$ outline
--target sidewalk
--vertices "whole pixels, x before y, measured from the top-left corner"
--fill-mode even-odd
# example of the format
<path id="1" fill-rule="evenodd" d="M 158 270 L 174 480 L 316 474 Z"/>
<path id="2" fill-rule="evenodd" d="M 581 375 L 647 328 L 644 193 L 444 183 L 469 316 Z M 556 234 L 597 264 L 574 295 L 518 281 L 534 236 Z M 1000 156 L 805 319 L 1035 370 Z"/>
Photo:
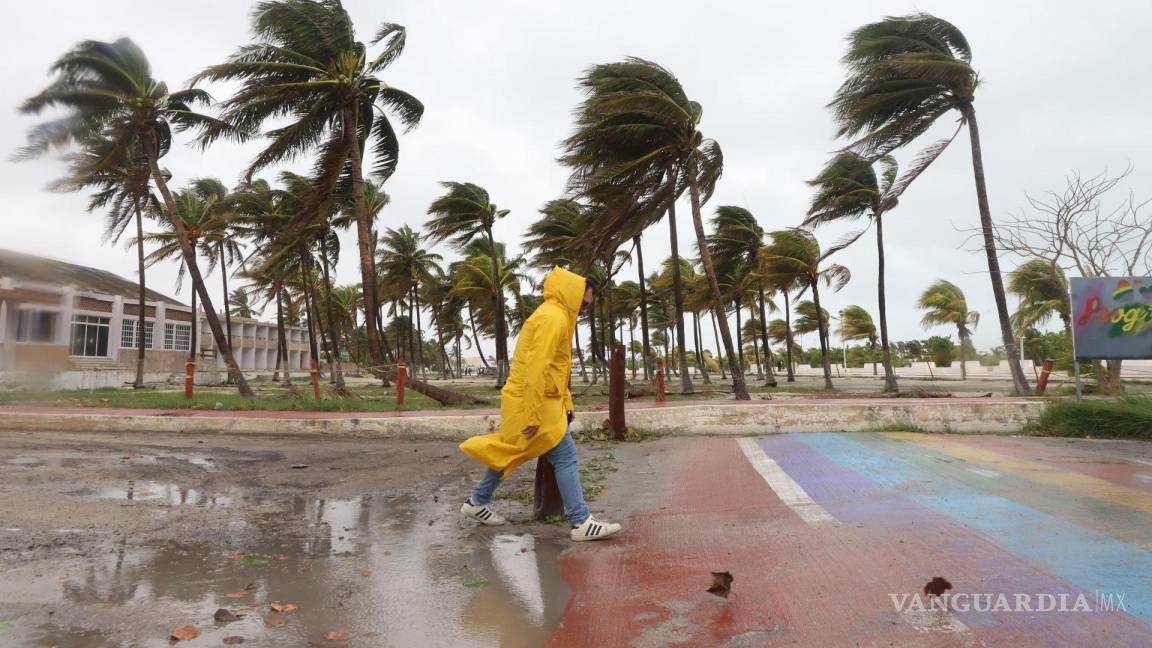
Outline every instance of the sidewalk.
<path id="1" fill-rule="evenodd" d="M 626 520 L 626 532 L 616 541 L 567 551 L 561 565 L 574 594 L 550 646 L 765 646 L 788 645 L 819 646 L 1152 645 L 1152 603 L 1148 599 L 1152 561 L 1146 523 L 1152 506 L 1148 445 L 1135 442 L 910 434 L 846 434 L 824 433 L 733 439 L 686 439 L 650 480 L 666 475 L 671 488 Z M 937 576 L 949 580 L 953 608 L 925 610 L 923 587 Z M 728 572 L 735 578 L 728 599 L 707 593 L 714 572 Z"/>
<path id="2" fill-rule="evenodd" d="M 628 425 L 650 433 L 685 435 L 733 435 L 825 431 L 863 431 L 891 425 L 914 426 L 924 431 L 1014 433 L 1042 413 L 1043 400 L 1010 398 L 850 399 L 789 398 L 781 400 L 636 402 L 626 403 Z M 0 406 L 0 430 L 119 431 L 249 434 L 332 434 L 386 438 L 460 439 L 485 431 L 498 420 L 499 409 L 433 410 L 385 412 L 236 411 L 171 409 L 87 408 Z M 577 412 L 576 428 L 600 426 L 607 416 L 606 406 L 593 406 Z"/>

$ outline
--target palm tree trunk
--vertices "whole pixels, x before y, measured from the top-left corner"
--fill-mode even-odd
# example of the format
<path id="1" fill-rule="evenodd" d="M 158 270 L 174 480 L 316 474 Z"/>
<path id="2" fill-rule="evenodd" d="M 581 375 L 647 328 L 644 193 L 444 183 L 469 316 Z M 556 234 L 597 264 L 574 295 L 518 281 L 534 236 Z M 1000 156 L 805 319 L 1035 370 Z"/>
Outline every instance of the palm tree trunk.
<path id="1" fill-rule="evenodd" d="M 340 348 L 338 343 L 339 335 L 338 326 L 334 315 L 332 301 L 332 287 L 329 264 L 327 255 L 322 248 L 321 253 L 322 269 L 325 286 L 325 300 L 326 316 L 331 340 L 333 361 L 332 368 L 333 380 L 340 390 L 346 389 L 341 360 Z"/>
<path id="2" fill-rule="evenodd" d="M 752 339 L 753 343 L 754 361 L 756 366 L 757 380 L 763 380 L 763 367 L 760 356 L 758 335 L 757 337 L 753 331 Z M 749 323 L 754 323 L 751 319 Z"/>
<path id="3" fill-rule="evenodd" d="M 230 347 L 234 347 L 233 343 L 231 321 L 229 293 L 227 279 L 227 264 L 225 260 L 223 244 L 222 240 L 217 242 L 217 254 L 219 255 L 223 294 L 223 302 L 225 318 L 225 326 L 227 339 Z M 231 383 L 231 378 L 229 375 L 227 382 Z"/>
<path id="4" fill-rule="evenodd" d="M 630 317 L 628 321 L 629 339 L 629 349 L 632 379 L 636 381 L 637 375 L 637 367 L 635 361 L 635 351 L 634 347 L 635 341 L 633 320 Z"/>
<path id="5" fill-rule="evenodd" d="M 142 225 L 142 215 L 138 198 L 134 204 L 137 236 L 138 275 L 139 273 L 138 290 L 137 351 L 136 374 L 133 385 L 136 390 L 144 387 L 145 347 L 146 333 L 146 296 L 145 273 L 145 257 L 143 245 L 144 236 Z"/>
<path id="6" fill-rule="evenodd" d="M 885 392 L 894 393 L 899 391 L 895 372 L 892 361 L 888 332 L 886 305 L 885 270 L 885 257 L 883 239 L 882 213 L 876 213 L 875 220 L 877 235 L 878 269 L 878 303 L 883 365 L 885 370 Z"/>
<path id="7" fill-rule="evenodd" d="M 241 395 L 249 398 L 254 396 L 254 392 L 248 384 L 234 359 L 231 346 L 225 337 L 218 317 L 213 307 L 195 258 L 195 253 L 182 221 L 179 216 L 176 204 L 163 173 L 159 168 L 156 153 L 158 146 L 154 133 L 149 130 L 146 136 L 145 154 L 149 165 L 152 178 L 161 194 L 165 208 L 165 212 L 177 235 L 178 242 L 192 281 L 194 291 L 199 293 L 205 311 L 205 315 L 219 352 L 223 357 L 229 372 Z M 192 329 L 194 333 L 199 325 L 194 311 Z"/>
<path id="8" fill-rule="evenodd" d="M 766 301 L 764 288 L 762 282 L 758 282 L 758 289 L 761 342 L 765 355 L 765 361 L 767 365 L 767 374 L 766 387 L 777 387 L 778 383 L 775 373 L 774 361 L 768 338 L 765 303 Z"/>
<path id="9" fill-rule="evenodd" d="M 421 317 L 421 311 L 418 298 L 417 286 L 413 285 L 413 299 L 416 318 L 416 334 L 417 353 L 422 379 L 427 381 L 427 370 L 424 355 L 423 335 Z"/>
<path id="10" fill-rule="evenodd" d="M 971 143 L 973 166 L 981 225 L 988 267 L 993 289 L 1004 348 L 1012 375 L 1016 396 L 1024 396 L 1031 393 L 1027 379 L 1023 371 L 1016 348 L 994 239 L 993 224 L 988 201 L 982 157 L 982 152 L 977 122 L 974 109 L 970 104 L 966 104 L 961 108 L 968 124 Z"/>
<path id="11" fill-rule="evenodd" d="M 786 351 L 787 373 L 786 382 L 795 382 L 795 368 L 793 354 L 795 344 L 791 324 L 790 294 L 788 290 L 784 290 L 785 312 Z"/>
<path id="12" fill-rule="evenodd" d="M 824 315 L 820 303 L 817 278 L 810 284 L 812 291 L 816 313 L 818 329 L 818 336 L 821 352 L 821 359 L 823 370 L 825 389 L 830 390 L 834 389 L 831 376 L 831 371 L 829 353 L 829 345 L 825 333 L 825 324 Z"/>
<path id="13" fill-rule="evenodd" d="M 717 327 L 717 320 L 714 308 L 710 312 L 714 334 L 714 339 L 719 347 L 719 341 L 720 339 Z M 724 367 L 724 358 L 720 357 L 718 360 L 718 365 L 720 368 L 721 380 L 726 380 L 726 375 Z M 722 351 L 718 348 L 718 356 Z"/>
<path id="14" fill-rule="evenodd" d="M 961 367 L 961 376 L 962 380 L 966 380 L 967 377 L 966 372 L 966 346 L 965 342 L 967 338 L 963 327 L 958 327 L 959 329 L 960 348 L 959 352 Z"/>
<path id="15" fill-rule="evenodd" d="M 577 325 L 574 330 L 575 341 L 575 345 L 577 349 L 580 366 L 581 379 L 583 383 L 588 383 L 588 378 L 584 360 L 584 355 L 579 336 L 579 326 Z"/>
<path id="16" fill-rule="evenodd" d="M 375 261 L 375 251 L 373 247 L 372 219 L 368 212 L 364 194 L 364 182 L 362 166 L 362 152 L 360 148 L 358 133 L 359 119 L 359 102 L 354 102 L 344 111 L 343 128 L 343 137 L 345 145 L 349 147 L 351 179 L 351 188 L 353 197 L 365 314 L 365 329 L 371 363 L 383 374 L 385 359 L 382 349 L 380 331 L 382 327 L 378 323 L 377 318 L 379 314 L 379 295 L 376 278 Z"/>
<path id="17" fill-rule="evenodd" d="M 597 384 L 599 376 L 597 369 L 598 342 L 597 339 L 595 322 L 596 306 L 596 298 L 594 298 L 593 303 L 589 304 L 588 313 L 590 332 L 590 359 L 592 367 L 592 375 L 591 384 Z"/>
<path id="18" fill-rule="evenodd" d="M 502 388 L 506 381 L 509 368 L 508 364 L 507 335 L 503 289 L 501 278 L 501 270 L 496 245 L 491 227 L 485 227 L 485 233 L 488 239 L 491 253 L 494 274 L 493 279 L 493 285 L 496 314 L 497 374 L 497 389 Z"/>
<path id="19" fill-rule="evenodd" d="M 196 363 L 196 352 L 199 330 L 197 312 L 197 295 L 194 289 L 191 295 L 191 316 L 192 324 L 190 330 L 190 344 L 188 360 L 189 363 Z M 192 371 L 195 372 L 195 367 Z"/>
<path id="20" fill-rule="evenodd" d="M 676 341 L 678 349 L 678 365 L 680 369 L 681 389 L 681 394 L 693 394 L 692 380 L 689 370 L 686 352 L 686 339 L 683 320 L 684 306 L 683 287 L 678 249 L 678 239 L 676 223 L 675 201 L 671 201 L 667 210 L 670 232 L 671 262 L 672 262 Z"/>
<path id="21" fill-rule="evenodd" d="M 705 372 L 701 369 L 702 358 L 700 337 L 698 329 L 698 314 L 694 310 L 691 314 L 692 320 L 692 331 L 694 347 L 694 354 L 695 360 L 694 365 L 696 370 L 700 372 L 703 377 L 705 382 L 708 383 L 707 376 Z"/>
<path id="22" fill-rule="evenodd" d="M 651 349 L 650 345 L 647 300 L 641 240 L 641 235 L 636 235 L 634 239 L 637 257 L 638 269 L 638 280 L 640 295 L 641 334 L 642 340 L 642 358 L 644 366 L 644 380 L 651 380 Z"/>
<path id="23" fill-rule="evenodd" d="M 716 273 L 708 246 L 701 213 L 696 161 L 693 157 L 688 176 L 693 222 L 696 234 L 701 263 L 711 289 L 714 303 L 719 304 L 723 303 Z M 750 400 L 742 371 L 737 371 L 733 354 L 733 340 L 726 318 L 720 318 L 720 331 L 724 344 L 725 353 L 729 355 L 730 369 L 732 370 L 733 388 L 736 400 Z"/>
<path id="24" fill-rule="evenodd" d="M 302 291 L 304 302 L 304 308 L 307 325 L 307 330 L 309 341 L 309 350 L 310 366 L 309 371 L 313 373 L 318 371 L 319 363 L 316 334 L 314 325 L 313 310 L 310 302 L 308 282 L 305 272 L 305 264 L 301 263 L 300 271 L 302 284 Z M 313 386 L 318 379 L 318 376 L 312 375 Z"/>
<path id="25" fill-rule="evenodd" d="M 876 344 L 875 340 L 870 342 L 870 351 L 873 367 L 873 373 L 874 377 L 878 375 L 876 353 Z"/>
<path id="26" fill-rule="evenodd" d="M 280 285 L 276 285 L 277 323 L 278 340 L 277 349 L 277 366 L 283 369 L 284 374 L 283 379 L 283 385 L 286 389 L 291 387 L 290 368 L 287 344 L 285 320 L 283 312 L 283 292 Z M 279 376 L 274 376 L 273 381 L 277 380 Z M 281 355 L 283 359 L 283 363 L 281 365 Z"/>
<path id="27" fill-rule="evenodd" d="M 469 305 L 469 320 L 470 328 L 472 332 L 475 346 L 485 369 L 491 368 L 488 363 L 480 346 L 480 342 L 478 334 L 478 330 L 475 321 L 472 307 Z"/>
<path id="28" fill-rule="evenodd" d="M 743 376 L 746 366 L 744 356 L 744 351 L 742 337 L 742 332 L 741 309 L 740 303 L 738 300 L 734 302 L 735 307 L 736 325 L 737 355 L 741 375 Z"/>

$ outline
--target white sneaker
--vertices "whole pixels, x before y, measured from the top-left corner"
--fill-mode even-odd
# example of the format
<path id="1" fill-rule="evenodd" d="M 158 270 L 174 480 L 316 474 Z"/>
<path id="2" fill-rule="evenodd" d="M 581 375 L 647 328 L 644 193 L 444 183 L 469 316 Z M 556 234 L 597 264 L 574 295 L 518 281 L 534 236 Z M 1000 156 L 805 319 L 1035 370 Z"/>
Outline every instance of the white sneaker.
<path id="1" fill-rule="evenodd" d="M 472 505 L 470 498 L 463 503 L 459 511 L 465 516 L 475 520 L 485 525 L 492 526 L 503 525 L 507 523 L 507 519 L 494 511 L 487 505 L 480 506 Z"/>
<path id="2" fill-rule="evenodd" d="M 573 542 L 600 540 L 608 538 L 619 533 L 622 529 L 621 525 L 614 523 L 599 521 L 590 516 L 580 525 L 572 528 L 570 532 L 570 537 Z"/>

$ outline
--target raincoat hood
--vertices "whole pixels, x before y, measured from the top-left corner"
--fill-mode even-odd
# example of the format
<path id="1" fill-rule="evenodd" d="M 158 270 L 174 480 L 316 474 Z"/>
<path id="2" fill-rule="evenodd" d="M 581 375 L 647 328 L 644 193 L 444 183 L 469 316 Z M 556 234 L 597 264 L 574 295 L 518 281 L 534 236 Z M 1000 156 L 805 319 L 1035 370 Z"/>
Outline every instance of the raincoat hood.
<path id="1" fill-rule="evenodd" d="M 543 284 L 543 296 L 545 301 L 553 300 L 558 302 L 574 315 L 579 312 L 586 289 L 586 278 L 559 267 L 555 267 L 546 277 Z"/>

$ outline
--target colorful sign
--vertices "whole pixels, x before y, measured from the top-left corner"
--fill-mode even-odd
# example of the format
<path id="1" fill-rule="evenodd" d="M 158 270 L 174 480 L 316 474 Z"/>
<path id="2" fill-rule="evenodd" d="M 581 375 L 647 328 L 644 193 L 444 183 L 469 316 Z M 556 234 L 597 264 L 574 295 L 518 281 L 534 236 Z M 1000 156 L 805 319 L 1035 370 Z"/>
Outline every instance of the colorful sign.
<path id="1" fill-rule="evenodd" d="M 1077 358 L 1083 360 L 1110 359 L 1152 359 L 1152 277 L 1114 277 L 1110 278 L 1070 278 L 1074 339 Z"/>

